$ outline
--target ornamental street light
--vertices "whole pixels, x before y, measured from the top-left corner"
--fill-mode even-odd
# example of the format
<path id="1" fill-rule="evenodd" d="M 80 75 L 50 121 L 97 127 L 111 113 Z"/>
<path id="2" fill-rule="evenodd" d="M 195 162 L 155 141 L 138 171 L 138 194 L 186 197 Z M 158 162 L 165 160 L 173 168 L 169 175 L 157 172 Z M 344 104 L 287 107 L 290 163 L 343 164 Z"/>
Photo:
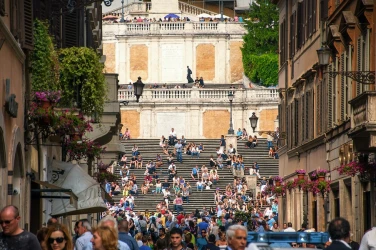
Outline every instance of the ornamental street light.
<path id="1" fill-rule="evenodd" d="M 321 48 L 317 50 L 318 60 L 319 58 L 319 65 L 324 66 L 328 65 L 329 64 L 329 60 L 331 55 L 331 51 L 329 47 L 327 45 L 323 44 Z"/>
<path id="2" fill-rule="evenodd" d="M 139 102 L 139 99 L 142 95 L 145 84 L 143 84 L 142 80 L 141 82 L 141 77 L 138 77 L 138 80 L 133 84 L 134 88 L 134 95 L 135 95 L 137 99 L 136 98 L 136 102 Z"/>
<path id="3" fill-rule="evenodd" d="M 259 118 L 255 115 L 255 112 L 253 112 L 251 117 L 249 117 L 250 123 L 253 130 L 254 133 L 257 126 L 257 123 Z"/>
<path id="4" fill-rule="evenodd" d="M 234 132 L 232 120 L 232 103 L 234 99 L 234 95 L 232 91 L 230 91 L 228 95 L 228 98 L 230 102 L 230 129 L 229 127 L 228 134 L 230 135 L 234 135 Z"/>

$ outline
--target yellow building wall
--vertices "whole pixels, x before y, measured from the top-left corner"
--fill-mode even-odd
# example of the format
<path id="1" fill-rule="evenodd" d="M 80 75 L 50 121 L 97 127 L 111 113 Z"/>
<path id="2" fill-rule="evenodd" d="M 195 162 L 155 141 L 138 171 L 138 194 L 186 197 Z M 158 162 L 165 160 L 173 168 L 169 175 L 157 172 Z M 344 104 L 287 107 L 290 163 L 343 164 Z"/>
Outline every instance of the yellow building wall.
<path id="1" fill-rule="evenodd" d="M 230 115 L 229 111 L 225 110 L 211 110 L 209 111 L 205 111 L 203 114 L 203 134 L 205 138 L 209 139 L 213 139 L 217 138 L 220 139 L 220 136 L 223 135 L 227 134 L 229 127 L 229 123 Z"/>
<path id="2" fill-rule="evenodd" d="M 123 124 L 122 131 L 124 133 L 126 129 L 127 128 L 128 128 L 131 134 L 131 138 L 138 138 L 140 135 L 140 112 L 139 112 L 135 110 L 121 110 L 121 124 Z"/>
<path id="3" fill-rule="evenodd" d="M 230 45 L 230 60 L 231 78 L 231 82 L 234 82 L 242 79 L 244 70 L 243 69 L 242 57 L 242 53 L 241 49 L 243 45 L 243 41 L 237 41 L 235 42 L 231 42 Z"/>
<path id="4" fill-rule="evenodd" d="M 278 115 L 278 109 L 266 109 L 268 110 L 264 110 L 260 111 L 260 114 L 259 119 L 260 125 L 259 127 L 261 131 L 274 131 L 275 129 L 275 125 L 274 121 L 275 121 Z"/>
<path id="5" fill-rule="evenodd" d="M 115 44 L 113 43 L 103 43 L 103 54 L 106 55 L 106 59 L 105 63 L 104 68 L 105 73 L 116 73 L 116 69 L 115 71 L 116 65 L 115 46 Z"/>
<path id="6" fill-rule="evenodd" d="M 202 76 L 204 80 L 208 80 L 210 81 L 214 79 L 215 77 L 215 46 L 212 44 L 201 44 L 196 47 L 196 69 L 197 73 L 194 77 L 196 76 L 200 78 Z"/>
<path id="7" fill-rule="evenodd" d="M 135 81 L 136 81 L 139 76 L 144 80 L 148 79 L 148 47 L 145 45 L 132 45 L 130 48 L 130 60 L 129 58 L 130 66 L 130 78 Z"/>

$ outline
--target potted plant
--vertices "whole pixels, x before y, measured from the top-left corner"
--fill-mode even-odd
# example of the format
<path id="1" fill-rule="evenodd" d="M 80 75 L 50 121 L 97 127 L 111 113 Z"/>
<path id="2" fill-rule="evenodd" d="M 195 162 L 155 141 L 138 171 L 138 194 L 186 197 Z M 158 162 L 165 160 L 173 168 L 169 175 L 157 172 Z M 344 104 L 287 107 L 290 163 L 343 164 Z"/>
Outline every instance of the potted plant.
<path id="1" fill-rule="evenodd" d="M 69 161 L 75 160 L 78 161 L 82 159 L 92 159 L 96 158 L 98 159 L 100 158 L 100 154 L 104 152 L 106 148 L 103 148 L 97 143 L 93 141 L 86 139 L 85 139 L 81 141 L 67 140 L 66 143 L 66 148 L 68 156 Z"/>
<path id="2" fill-rule="evenodd" d="M 91 124 L 90 125 L 91 120 L 87 120 L 82 114 L 77 112 L 77 110 L 73 109 L 69 110 L 63 110 L 59 112 L 58 113 L 59 118 L 59 122 L 60 123 L 56 124 L 55 129 L 59 134 L 64 135 L 68 134 L 69 135 L 71 140 L 81 140 L 83 135 L 87 132 L 89 132 L 93 131 Z"/>
<path id="3" fill-rule="evenodd" d="M 316 171 L 318 178 L 318 180 L 321 181 L 325 180 L 325 177 L 328 172 L 327 170 L 323 169 L 320 169 L 316 170 Z"/>
<path id="4" fill-rule="evenodd" d="M 357 161 L 353 161 L 346 164 L 344 164 L 337 168 L 337 172 L 338 171 L 340 175 L 354 176 L 359 173 L 359 174 L 363 174 L 365 172 L 365 168 L 366 170 L 365 164 L 356 162 Z"/>
<path id="5" fill-rule="evenodd" d="M 31 123 L 37 124 L 42 127 L 54 126 L 57 122 L 58 118 L 55 114 L 52 109 L 46 109 L 40 106 L 36 103 L 32 103 L 30 106 L 28 113 L 28 118 L 33 122 Z"/>
<path id="6" fill-rule="evenodd" d="M 274 186 L 272 190 L 272 193 L 276 195 L 277 196 L 283 196 L 285 193 L 285 188 L 282 186 Z"/>
<path id="7" fill-rule="evenodd" d="M 311 182 L 311 186 L 309 187 L 309 191 L 313 193 L 315 195 L 319 193 L 321 193 L 323 196 L 326 192 L 327 194 L 330 190 L 330 181 L 322 180 L 324 181 L 316 180 Z"/>
<path id="8" fill-rule="evenodd" d="M 304 179 L 304 177 L 306 173 L 307 172 L 303 169 L 299 169 L 301 170 L 297 170 L 295 171 L 298 176 L 298 179 Z"/>
<path id="9" fill-rule="evenodd" d="M 289 190 L 290 191 L 296 187 L 296 186 L 293 180 L 290 180 L 286 182 L 285 185 L 285 189 Z"/>
<path id="10" fill-rule="evenodd" d="M 61 97 L 61 91 L 35 91 L 34 94 L 33 101 L 37 103 L 38 105 L 39 106 L 45 109 L 48 109 L 59 101 Z"/>
<path id="11" fill-rule="evenodd" d="M 308 182 L 309 181 L 305 179 L 301 179 L 295 178 L 293 182 L 293 186 L 294 188 L 298 187 L 299 189 L 300 190 L 305 188 Z"/>
<path id="12" fill-rule="evenodd" d="M 316 180 L 318 178 L 317 171 L 318 170 L 313 170 L 315 171 L 310 172 L 308 175 L 311 181 Z"/>
<path id="13" fill-rule="evenodd" d="M 283 180 L 284 179 L 278 176 L 274 177 L 273 179 L 275 182 L 275 186 L 281 186 L 281 184 Z"/>

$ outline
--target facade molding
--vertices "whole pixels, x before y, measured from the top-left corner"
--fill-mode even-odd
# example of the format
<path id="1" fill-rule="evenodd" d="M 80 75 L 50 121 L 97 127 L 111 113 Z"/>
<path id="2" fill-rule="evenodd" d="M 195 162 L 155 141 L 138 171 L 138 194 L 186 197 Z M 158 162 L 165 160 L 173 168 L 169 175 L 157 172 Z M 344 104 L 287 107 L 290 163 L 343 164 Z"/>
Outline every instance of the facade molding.
<path id="1" fill-rule="evenodd" d="M 1 17 L 0 20 L 0 32 L 4 34 L 6 41 L 7 42 L 8 42 L 15 53 L 15 56 L 16 54 L 18 60 L 23 63 L 25 61 L 26 57 L 20 46 L 20 45 L 15 39 L 10 31 L 2 19 Z"/>

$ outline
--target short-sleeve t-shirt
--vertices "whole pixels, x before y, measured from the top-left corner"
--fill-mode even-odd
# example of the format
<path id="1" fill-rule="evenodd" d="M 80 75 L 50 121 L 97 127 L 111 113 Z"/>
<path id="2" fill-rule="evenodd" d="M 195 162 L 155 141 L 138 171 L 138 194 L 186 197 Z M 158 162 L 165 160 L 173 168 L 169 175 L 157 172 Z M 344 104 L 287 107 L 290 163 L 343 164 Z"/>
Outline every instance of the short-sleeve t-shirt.
<path id="1" fill-rule="evenodd" d="M 21 250 L 19 249 L 26 250 L 41 250 L 41 248 L 37 238 L 35 235 L 29 232 L 25 231 L 21 232 L 23 233 L 13 236 L 9 236 L 5 235 L 2 233 L 0 233 L 0 249 L 3 250 Z"/>

